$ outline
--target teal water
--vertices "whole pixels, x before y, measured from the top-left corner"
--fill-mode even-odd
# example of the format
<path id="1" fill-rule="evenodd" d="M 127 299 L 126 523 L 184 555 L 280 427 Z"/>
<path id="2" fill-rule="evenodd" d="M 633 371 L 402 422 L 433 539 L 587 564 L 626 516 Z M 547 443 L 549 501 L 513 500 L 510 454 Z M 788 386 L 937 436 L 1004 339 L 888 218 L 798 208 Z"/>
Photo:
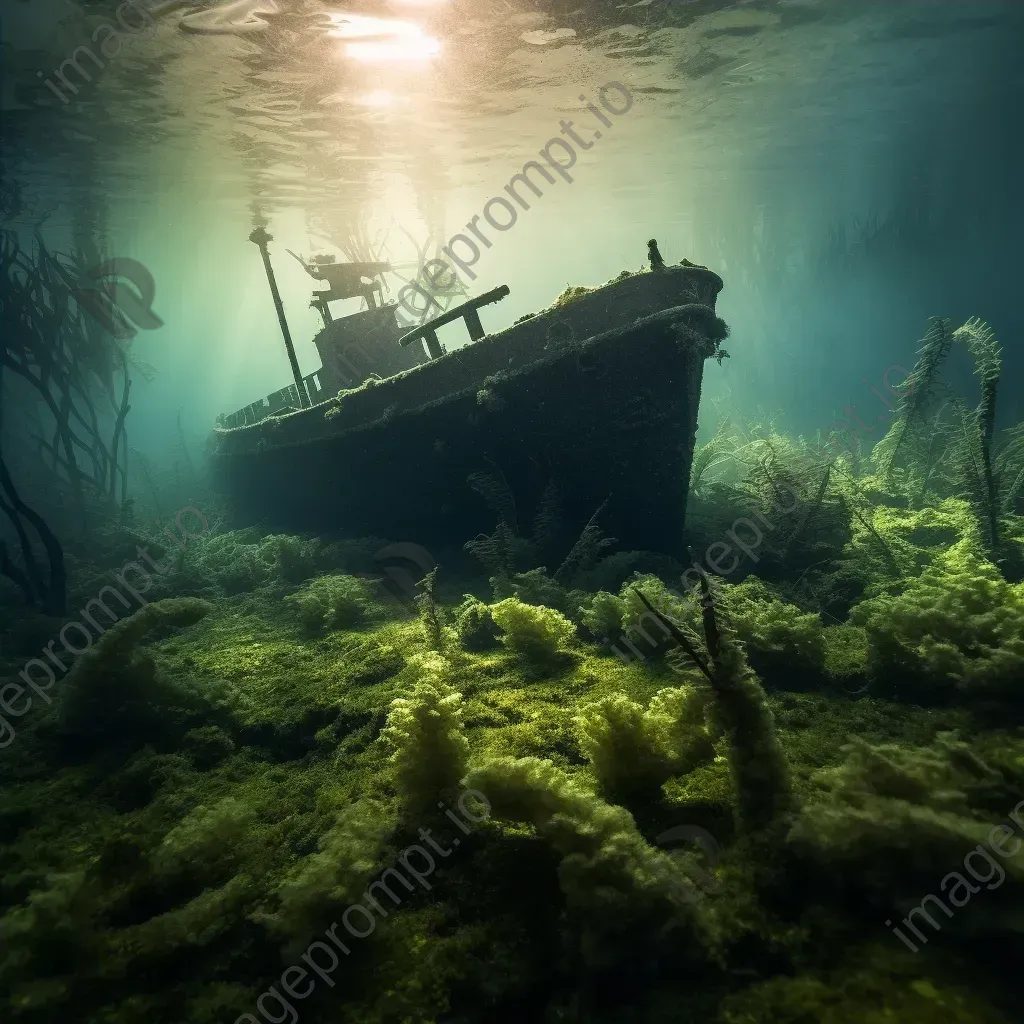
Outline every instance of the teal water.
<path id="1" fill-rule="evenodd" d="M 1006 2 L 809 0 L 351 0 L 233 0 L 3 0 L 0 32 L 0 1017 L 16 1022 L 345 1024 L 713 1021 L 719 1024 L 1004 1024 L 1018 1020 L 1024 769 L 1024 482 L 1020 270 L 1024 5 Z M 483 296 L 479 311 L 432 328 L 427 322 Z"/>

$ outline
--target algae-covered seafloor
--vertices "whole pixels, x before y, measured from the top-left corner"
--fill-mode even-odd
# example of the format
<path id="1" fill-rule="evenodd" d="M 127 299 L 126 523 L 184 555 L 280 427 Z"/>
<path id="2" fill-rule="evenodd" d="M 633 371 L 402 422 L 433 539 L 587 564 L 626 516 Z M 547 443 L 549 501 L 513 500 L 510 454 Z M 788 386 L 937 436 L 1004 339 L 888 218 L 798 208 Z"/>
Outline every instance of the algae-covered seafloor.
<path id="1" fill-rule="evenodd" d="M 696 451 L 690 483 L 687 566 L 654 552 L 620 550 L 599 524 L 564 522 L 554 485 L 535 508 L 519 508 L 498 474 L 472 482 L 494 511 L 495 531 L 439 552 L 395 550 L 405 539 L 275 535 L 237 529 L 213 506 L 179 515 L 177 532 L 110 524 L 86 557 L 69 558 L 76 622 L 25 614 L 3 631 L 3 773 L 0 779 L 0 983 L 8 994 L 4 1020 L 96 1024 L 297 1021 L 317 1024 L 718 1021 L 722 1024 L 998 1024 L 1019 1019 L 1018 964 L 1024 915 L 1024 743 L 1020 729 L 1024 660 L 1023 427 L 994 430 L 1001 354 L 985 324 L 933 321 L 884 440 L 864 454 L 855 430 L 816 445 L 733 415 Z M 983 385 L 981 406 L 969 407 L 939 379 L 951 347 L 973 356 Z M 63 649 L 88 649 L 69 666 Z"/>

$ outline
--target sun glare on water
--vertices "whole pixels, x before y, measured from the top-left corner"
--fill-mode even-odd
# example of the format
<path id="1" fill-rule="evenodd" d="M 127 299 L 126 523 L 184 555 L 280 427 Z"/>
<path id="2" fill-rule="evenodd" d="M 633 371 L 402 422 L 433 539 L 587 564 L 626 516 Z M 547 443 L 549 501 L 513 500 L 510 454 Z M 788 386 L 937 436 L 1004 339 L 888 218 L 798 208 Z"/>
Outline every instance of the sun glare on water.
<path id="1" fill-rule="evenodd" d="M 428 60 L 441 52 L 441 44 L 439 40 L 429 35 L 416 23 L 398 19 L 382 18 L 344 13 L 330 15 L 331 25 L 328 36 L 345 40 L 343 54 L 355 60 L 368 61 L 405 61 Z"/>
<path id="2" fill-rule="evenodd" d="M 356 101 L 358 105 L 371 108 L 382 109 L 392 109 L 409 103 L 409 98 L 396 95 L 386 89 L 378 89 L 358 97 Z"/>

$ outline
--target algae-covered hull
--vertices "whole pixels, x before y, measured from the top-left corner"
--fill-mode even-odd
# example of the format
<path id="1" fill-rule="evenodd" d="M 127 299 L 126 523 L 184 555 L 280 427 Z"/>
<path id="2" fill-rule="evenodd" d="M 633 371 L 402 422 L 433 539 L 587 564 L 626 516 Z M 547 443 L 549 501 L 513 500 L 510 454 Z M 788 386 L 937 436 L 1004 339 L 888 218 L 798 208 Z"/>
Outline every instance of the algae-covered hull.
<path id="1" fill-rule="evenodd" d="M 220 481 L 233 498 L 240 519 L 283 530 L 330 530 L 426 544 L 465 540 L 494 526 L 496 514 L 466 480 L 471 474 L 484 473 L 501 480 L 527 527 L 548 484 L 557 487 L 563 519 L 584 522 L 602 505 L 601 526 L 624 546 L 674 552 L 680 548 L 704 362 L 725 332 L 713 309 L 723 281 L 707 269 L 686 266 L 627 276 L 400 375 L 341 395 L 339 399 L 243 428 L 218 431 L 216 465 Z"/>

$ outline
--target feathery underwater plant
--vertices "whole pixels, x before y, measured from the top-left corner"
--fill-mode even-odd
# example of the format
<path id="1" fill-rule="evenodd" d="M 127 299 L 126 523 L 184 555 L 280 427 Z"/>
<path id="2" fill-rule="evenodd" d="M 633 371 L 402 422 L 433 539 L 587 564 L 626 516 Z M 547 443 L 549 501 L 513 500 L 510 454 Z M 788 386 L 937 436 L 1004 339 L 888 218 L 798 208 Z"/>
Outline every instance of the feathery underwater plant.
<path id="1" fill-rule="evenodd" d="M 464 544 L 464 549 L 474 556 L 487 570 L 495 596 L 507 595 L 509 588 L 509 579 L 515 573 L 516 559 L 516 552 L 519 540 L 504 519 L 500 519 L 492 535 L 481 534 Z"/>
<path id="2" fill-rule="evenodd" d="M 903 579 L 904 574 L 891 548 L 886 542 L 873 523 L 874 511 L 871 507 L 859 507 L 856 500 L 841 497 L 840 501 L 869 537 L 882 557 L 884 566 L 891 577 L 897 580 Z"/>
<path id="3" fill-rule="evenodd" d="M 391 751 L 389 759 L 406 814 L 412 819 L 435 816 L 438 799 L 454 792 L 466 770 L 469 746 L 465 733 L 461 694 L 451 685 L 452 669 L 449 661 L 434 652 L 412 656 L 408 665 L 414 681 L 408 696 L 396 698 L 392 703 L 381 739 Z"/>
<path id="4" fill-rule="evenodd" d="M 598 519 L 608 501 L 606 501 L 594 512 L 571 550 L 554 574 L 554 581 L 567 586 L 579 573 L 592 567 L 599 561 L 604 550 L 616 542 L 615 538 L 607 537 L 603 535 L 598 524 Z"/>
<path id="5" fill-rule="evenodd" d="M 892 424 L 884 437 L 877 442 L 872 450 L 872 460 L 886 478 L 891 479 L 900 450 L 924 423 L 939 385 L 939 374 L 953 342 L 949 319 L 933 317 L 918 350 L 915 366 L 904 383 L 904 392 L 897 407 Z"/>
<path id="6" fill-rule="evenodd" d="M 493 534 L 480 534 L 463 545 L 488 571 L 494 599 L 499 600 L 514 595 L 535 603 L 534 596 L 526 597 L 519 590 L 536 582 L 550 589 L 563 591 L 581 582 L 580 577 L 606 563 L 605 551 L 616 539 L 602 535 L 598 520 L 607 502 L 602 503 L 584 526 L 578 538 L 550 578 L 545 565 L 538 565 L 539 560 L 553 554 L 561 523 L 558 517 L 558 491 L 555 481 L 549 481 L 540 499 L 530 538 L 520 537 L 517 531 L 515 502 L 505 477 L 499 472 L 489 474 L 475 473 L 468 478 L 469 485 L 480 494 L 499 519 Z M 573 600 L 561 596 L 552 603 L 567 611 L 575 606 Z M 515 569 L 525 564 L 534 566 L 527 572 L 517 573 Z"/>
<path id="7" fill-rule="evenodd" d="M 467 479 L 469 486 L 481 496 L 491 510 L 499 517 L 499 521 L 505 523 L 514 536 L 518 531 L 516 507 L 514 497 L 506 479 L 500 469 L 496 467 L 493 473 L 471 473 Z"/>
<path id="8" fill-rule="evenodd" d="M 560 522 L 560 496 L 557 482 L 552 479 L 546 485 L 541 497 L 532 525 L 531 540 L 542 561 L 552 553 L 552 548 L 557 538 Z"/>
<path id="9" fill-rule="evenodd" d="M 954 449 L 953 457 L 965 484 L 968 495 L 985 527 L 988 550 L 994 555 L 1000 548 L 1000 518 L 1007 505 L 1003 482 L 995 471 L 992 450 L 995 425 L 997 392 L 1001 374 L 1001 350 L 990 327 L 978 318 L 971 318 L 953 333 L 954 339 L 964 344 L 975 359 L 975 371 L 980 380 L 981 398 L 977 408 L 970 412 L 959 402 L 955 403 L 958 421 L 961 432 L 960 442 Z"/>
<path id="10" fill-rule="evenodd" d="M 614 693 L 582 707 L 575 721 L 581 748 L 591 765 L 604 795 L 614 803 L 624 803 L 656 797 L 659 787 L 672 776 L 690 771 L 698 764 L 713 757 L 713 745 L 707 728 L 706 713 L 710 693 L 704 688 L 689 685 L 664 689 L 655 694 L 647 710 L 621 693 Z"/>
<path id="11" fill-rule="evenodd" d="M 995 430 L 998 391 L 1002 370 L 1001 349 L 990 326 L 975 316 L 951 332 L 948 320 L 934 318 L 919 351 L 917 363 L 904 385 L 908 388 L 899 405 L 891 428 L 872 450 L 872 460 L 890 482 L 897 467 L 897 456 L 903 452 L 908 487 L 913 486 L 915 499 L 921 501 L 928 488 L 941 481 L 968 497 L 984 530 L 987 550 L 992 558 L 1006 558 L 1002 518 L 1013 510 L 1024 485 L 1024 435 L 1017 427 L 1007 431 L 1002 445 L 996 443 Z M 972 410 L 940 380 L 940 371 L 953 343 L 963 344 L 973 359 L 981 390 L 979 405 Z M 940 388 L 947 396 L 938 410 L 934 410 L 935 397 Z"/>
<path id="12" fill-rule="evenodd" d="M 821 507 L 830 483 L 833 467 L 830 462 L 825 468 L 813 499 L 804 503 L 796 524 L 783 543 L 779 553 L 780 560 L 785 561 L 790 551 L 797 543 L 813 521 Z"/>
<path id="13" fill-rule="evenodd" d="M 421 593 L 415 597 L 415 601 L 428 646 L 434 651 L 442 655 L 450 650 L 455 639 L 453 632 L 445 623 L 441 606 L 437 600 L 435 592 L 437 565 L 420 582 Z"/>
<path id="14" fill-rule="evenodd" d="M 731 434 L 731 427 L 728 417 L 724 417 L 720 422 L 714 434 L 706 443 L 696 446 L 691 464 L 689 488 L 692 495 L 700 491 L 702 482 L 706 473 L 728 460 L 735 443 Z"/>
<path id="15" fill-rule="evenodd" d="M 176 554 L 172 577 L 175 589 L 205 592 L 219 590 L 230 596 L 253 591 L 271 579 L 273 572 L 273 563 L 258 531 L 253 528 L 221 533 L 210 532 L 189 542 L 185 550 Z"/>
<path id="16" fill-rule="evenodd" d="M 638 597 L 697 666 L 708 681 L 714 698 L 710 705 L 713 729 L 725 737 L 731 773 L 736 792 L 737 826 L 746 831 L 754 831 L 771 825 L 794 808 L 788 764 L 775 730 L 774 721 L 761 684 L 749 667 L 740 646 L 720 627 L 708 578 L 701 573 L 702 615 L 705 649 L 701 650 L 680 626 L 656 609 L 641 591 L 636 591 Z"/>

